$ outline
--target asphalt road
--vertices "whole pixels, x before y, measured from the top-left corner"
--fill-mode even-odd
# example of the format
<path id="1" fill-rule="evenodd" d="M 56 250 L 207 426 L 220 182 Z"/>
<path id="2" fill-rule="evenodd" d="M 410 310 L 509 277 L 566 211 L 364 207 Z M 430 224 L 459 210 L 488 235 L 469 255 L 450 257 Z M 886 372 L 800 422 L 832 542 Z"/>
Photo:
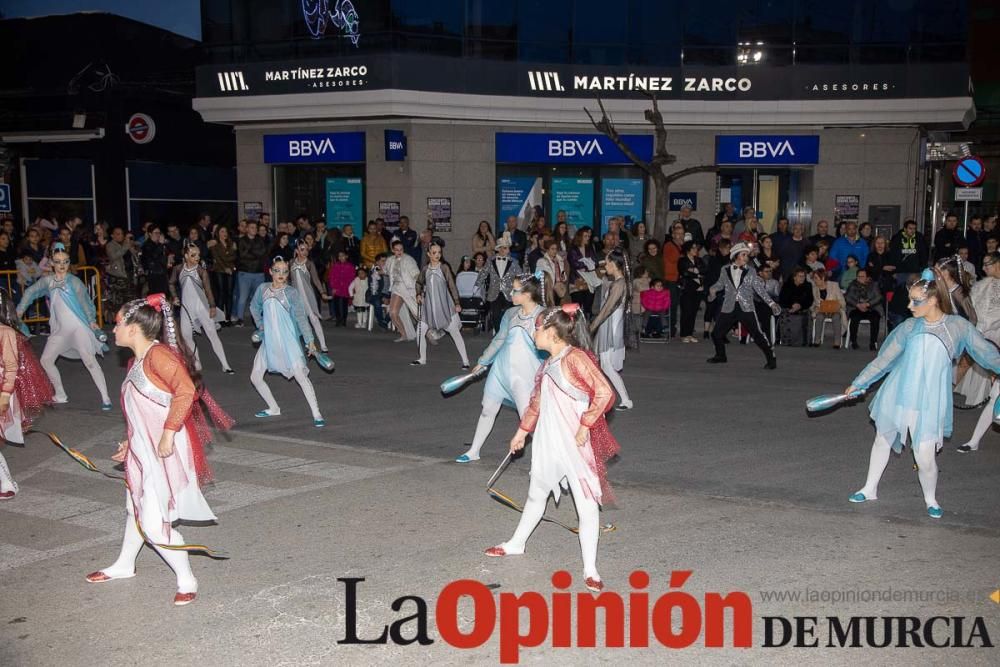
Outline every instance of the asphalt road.
<path id="1" fill-rule="evenodd" d="M 90 586 L 82 576 L 115 560 L 125 518 L 120 484 L 87 472 L 38 435 L 23 449 L 3 449 L 22 492 L 0 508 L 0 665 L 121 665 L 201 662 L 214 665 L 496 664 L 500 657 L 499 628 L 480 648 L 456 649 L 441 639 L 436 604 L 448 583 L 469 578 L 491 586 L 494 595 L 538 591 L 552 608 L 552 573 L 563 568 L 574 577 L 569 592 L 583 591 L 577 537 L 548 523 L 536 530 L 523 557 L 484 559 L 481 550 L 510 536 L 518 514 L 488 498 L 484 488 L 516 426 L 515 414 L 504 410 L 478 464 L 451 464 L 471 438 L 478 414 L 481 385 L 445 400 L 436 388 L 441 380 L 460 371 L 458 357 L 448 338 L 429 350 L 428 366 L 410 367 L 416 349 L 385 334 L 329 328 L 328 338 L 338 370 L 330 376 L 313 364 L 311 373 L 328 426 L 315 430 L 296 384 L 269 376 L 283 415 L 264 421 L 252 417 L 264 405 L 247 380 L 253 356 L 249 328 L 221 332 L 237 376 L 225 377 L 205 344 L 206 383 L 239 423 L 210 453 L 218 481 L 205 493 L 220 519 L 218 527 L 182 527 L 186 539 L 226 549 L 231 560 L 193 559 L 200 597 L 190 607 L 173 608 L 174 576 L 151 550 L 142 551 L 137 578 Z M 910 454 L 892 458 L 875 503 L 851 505 L 845 499 L 863 483 L 873 433 L 864 406 L 846 407 L 818 418 L 804 413 L 805 398 L 842 389 L 871 357 L 865 352 L 780 348 L 778 371 L 764 371 L 758 349 L 733 344 L 725 367 L 705 365 L 709 344 L 649 344 L 630 356 L 623 374 L 636 408 L 610 418 L 624 451 L 609 473 L 620 503 L 604 514 L 618 529 L 602 537 L 599 566 L 608 588 L 628 598 L 632 570 L 648 571 L 651 600 L 669 591 L 672 570 L 694 571 L 682 588 L 704 607 L 706 593 L 744 591 L 752 602 L 752 649 L 706 648 L 704 631 L 686 648 L 611 648 L 553 648 L 551 637 L 519 654 L 524 664 L 690 663 L 775 664 L 996 664 L 995 649 L 829 648 L 827 617 L 878 616 L 965 617 L 964 641 L 980 616 L 993 642 L 1000 640 L 1000 606 L 988 600 L 1000 582 L 1000 520 L 995 481 L 1000 470 L 1000 435 L 991 432 L 974 456 L 954 453 L 979 414 L 956 413 L 956 440 L 939 455 L 941 520 L 927 519 Z M 60 363 L 71 402 L 50 410 L 37 424 L 105 464 L 124 428 L 120 410 L 104 413 L 82 364 Z M 413 600 L 392 610 L 393 599 L 408 595 L 426 599 L 430 645 L 343 644 L 353 612 L 360 638 L 377 637 L 385 625 L 416 612 Z M 765 648 L 765 616 L 818 616 L 818 648 Z M 528 462 L 522 459 L 505 472 L 499 486 L 520 503 L 526 494 Z M 110 387 L 123 379 L 123 358 L 113 352 L 103 361 Z M 466 597 L 457 609 L 463 633 L 473 629 L 472 603 Z M 566 523 L 576 523 L 570 500 L 548 510 Z M 348 604 L 346 578 L 360 578 L 355 605 Z M 470 355 L 486 346 L 485 336 L 469 336 Z M 414 636 L 415 620 L 401 634 Z"/>

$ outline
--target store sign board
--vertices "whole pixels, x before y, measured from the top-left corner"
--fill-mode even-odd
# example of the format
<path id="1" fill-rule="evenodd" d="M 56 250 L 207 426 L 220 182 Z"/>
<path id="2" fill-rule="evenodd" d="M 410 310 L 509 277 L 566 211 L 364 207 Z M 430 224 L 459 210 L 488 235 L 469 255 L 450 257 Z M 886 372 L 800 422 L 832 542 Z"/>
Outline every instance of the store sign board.
<path id="1" fill-rule="evenodd" d="M 328 228 L 335 227 L 342 227 L 350 223 L 355 230 L 364 228 L 362 178 L 331 178 L 326 178 L 326 223 Z"/>
<path id="2" fill-rule="evenodd" d="M 631 160 L 607 137 L 601 134 L 496 133 L 496 163 L 533 164 L 632 164 Z M 653 141 L 652 135 L 622 135 L 623 142 L 644 161 L 652 159 Z"/>
<path id="3" fill-rule="evenodd" d="M 12 212 L 12 208 L 10 188 L 10 184 L 0 184 L 0 212 L 4 213 L 8 213 Z"/>
<path id="4" fill-rule="evenodd" d="M 394 130 L 386 129 L 384 132 L 385 156 L 385 161 L 404 161 L 407 154 L 407 145 L 405 133 L 401 130 Z"/>
<path id="5" fill-rule="evenodd" d="M 284 134 L 280 135 L 264 135 L 264 162 L 270 164 L 305 163 L 328 163 L 365 162 L 365 132 L 342 132 L 337 133 Z"/>
<path id="6" fill-rule="evenodd" d="M 983 187 L 976 187 L 974 188 L 955 188 L 955 201 L 973 201 L 978 202 L 983 200 Z"/>
<path id="7" fill-rule="evenodd" d="M 819 163 L 819 135 L 716 135 L 716 165 L 813 165 Z"/>
<path id="8" fill-rule="evenodd" d="M 693 210 L 697 210 L 697 192 L 669 192 L 669 211 L 680 211 L 685 205 Z"/>

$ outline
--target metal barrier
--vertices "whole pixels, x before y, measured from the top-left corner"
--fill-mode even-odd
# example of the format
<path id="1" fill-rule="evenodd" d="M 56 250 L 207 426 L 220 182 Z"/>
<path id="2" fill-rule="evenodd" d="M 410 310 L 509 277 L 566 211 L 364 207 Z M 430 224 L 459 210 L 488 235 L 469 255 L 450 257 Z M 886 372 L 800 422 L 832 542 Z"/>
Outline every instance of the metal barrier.
<path id="1" fill-rule="evenodd" d="M 73 273 L 83 281 L 92 300 L 94 301 L 98 326 L 104 328 L 101 272 L 96 267 L 85 265 L 77 268 Z M 15 301 L 19 301 L 23 291 L 18 282 L 18 272 L 14 270 L 2 270 L 0 274 L 0 286 L 5 287 L 9 294 L 13 295 Z M 47 308 L 43 300 L 39 299 L 33 303 L 22 319 L 25 324 L 33 324 L 46 322 L 49 320 Z"/>

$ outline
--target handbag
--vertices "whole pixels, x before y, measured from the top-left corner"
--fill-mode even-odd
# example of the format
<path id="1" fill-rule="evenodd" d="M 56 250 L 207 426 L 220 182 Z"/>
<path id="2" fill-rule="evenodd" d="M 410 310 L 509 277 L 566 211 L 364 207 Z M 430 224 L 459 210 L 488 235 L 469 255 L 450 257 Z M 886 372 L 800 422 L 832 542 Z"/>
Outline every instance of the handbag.
<path id="1" fill-rule="evenodd" d="M 822 314 L 837 314 L 840 310 L 840 304 L 838 300 L 832 299 L 825 299 L 820 302 L 818 312 Z"/>

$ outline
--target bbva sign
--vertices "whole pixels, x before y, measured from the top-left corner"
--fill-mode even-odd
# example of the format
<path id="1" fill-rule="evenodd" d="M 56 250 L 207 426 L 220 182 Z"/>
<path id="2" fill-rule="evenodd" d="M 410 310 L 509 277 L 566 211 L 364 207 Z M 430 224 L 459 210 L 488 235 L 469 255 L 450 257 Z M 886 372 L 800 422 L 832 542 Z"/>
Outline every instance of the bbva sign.
<path id="1" fill-rule="evenodd" d="M 819 135 L 718 135 L 716 139 L 716 163 L 722 165 L 802 165 L 817 164 L 819 159 Z"/>

